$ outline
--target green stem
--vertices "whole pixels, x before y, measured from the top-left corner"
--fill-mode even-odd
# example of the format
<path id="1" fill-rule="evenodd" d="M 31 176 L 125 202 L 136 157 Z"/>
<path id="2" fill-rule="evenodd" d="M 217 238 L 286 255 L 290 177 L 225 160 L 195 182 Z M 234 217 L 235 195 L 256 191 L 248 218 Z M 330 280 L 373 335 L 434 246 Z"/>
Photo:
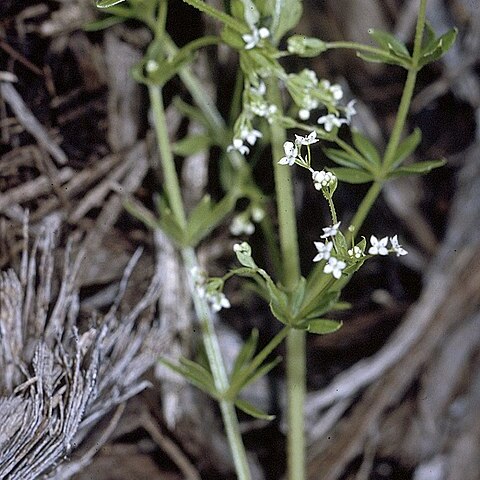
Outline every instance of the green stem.
<path id="1" fill-rule="evenodd" d="M 326 45 L 327 49 L 353 49 L 357 51 L 364 51 L 369 53 L 378 54 L 384 56 L 388 54 L 385 50 L 367 45 L 349 41 L 337 41 L 333 42 L 327 42 Z"/>
<path id="2" fill-rule="evenodd" d="M 306 336 L 305 331 L 292 329 L 287 336 L 287 357 L 288 427 L 287 447 L 288 451 L 288 479 L 293 480 L 305 480 L 305 452 L 306 448 L 304 430 L 304 406 L 306 390 Z M 286 289 L 292 291 L 298 284 L 300 277 L 300 271 L 296 221 L 292 179 L 290 168 L 278 164 L 278 160 L 283 156 L 283 145 L 286 138 L 285 129 L 275 122 L 271 126 L 271 136 L 279 230 L 283 269 L 282 276 L 282 282 Z M 270 81 L 268 91 L 270 102 L 276 105 L 281 115 L 282 106 L 279 88 L 275 81 Z"/>
<path id="3" fill-rule="evenodd" d="M 168 130 L 165 115 L 162 94 L 160 88 L 155 86 L 149 86 L 149 95 L 154 117 L 154 123 L 158 147 L 164 174 L 164 184 L 170 207 L 177 221 L 181 227 L 186 227 L 186 217 L 183 204 L 180 187 L 168 136 Z"/>
<path id="4" fill-rule="evenodd" d="M 248 33 L 248 28 L 237 20 L 225 13 L 200 0 L 182 0 L 186 3 L 215 19 L 239 33 L 242 34 Z"/>
<path id="5" fill-rule="evenodd" d="M 211 310 L 205 298 L 199 296 L 190 273 L 198 264 L 194 250 L 190 246 L 180 250 L 189 280 L 189 284 L 196 313 L 202 329 L 202 334 L 205 347 L 216 389 L 222 394 L 229 389 L 229 381 L 222 357 L 217 337 L 215 332 Z M 164 186 L 173 213 L 177 221 L 182 227 L 186 227 L 186 216 L 181 195 L 180 187 L 168 136 L 167 126 L 161 91 L 158 87 L 150 86 L 149 90 L 150 100 L 154 115 L 154 121 L 157 141 L 164 173 Z M 219 403 L 226 432 L 239 480 L 250 480 L 251 478 L 246 455 L 233 402 L 228 400 L 221 400 Z"/>
<path id="6" fill-rule="evenodd" d="M 383 181 L 375 181 L 370 187 L 367 193 L 361 202 L 350 224 L 353 228 L 347 232 L 345 236 L 348 245 L 352 239 L 354 239 L 365 219 L 367 215 L 381 191 L 383 186 Z"/>
<path id="7" fill-rule="evenodd" d="M 426 6 L 427 0 L 421 0 L 419 12 L 417 20 L 412 59 L 412 63 L 407 76 L 394 126 L 385 151 L 383 163 L 383 173 L 387 174 L 395 159 L 395 154 L 398 147 L 408 114 L 419 69 L 419 62 L 421 54 L 421 46 L 426 15 Z"/>

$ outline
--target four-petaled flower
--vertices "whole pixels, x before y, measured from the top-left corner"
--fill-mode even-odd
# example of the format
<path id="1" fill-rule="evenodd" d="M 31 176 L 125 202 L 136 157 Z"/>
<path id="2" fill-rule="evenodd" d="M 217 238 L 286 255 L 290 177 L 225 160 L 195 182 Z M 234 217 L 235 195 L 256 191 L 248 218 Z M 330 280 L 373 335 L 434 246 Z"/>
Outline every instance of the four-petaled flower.
<path id="1" fill-rule="evenodd" d="M 323 228 L 323 232 L 324 232 L 321 236 L 321 238 L 326 238 L 335 236 L 338 232 L 339 227 L 341 223 L 340 221 L 332 226 Z"/>
<path id="2" fill-rule="evenodd" d="M 335 187 L 337 179 L 335 175 L 331 172 L 327 172 L 323 170 L 321 171 L 312 171 L 312 177 L 314 184 L 315 189 L 320 190 L 325 187 Z"/>
<path id="3" fill-rule="evenodd" d="M 396 236 L 390 238 L 391 246 L 397 257 L 405 255 L 408 253 L 403 247 L 399 244 L 397 235 L 394 235 Z"/>
<path id="4" fill-rule="evenodd" d="M 362 249 L 358 246 L 354 246 L 353 248 L 348 250 L 348 255 L 354 258 L 361 258 L 363 255 Z"/>
<path id="5" fill-rule="evenodd" d="M 305 136 L 302 136 L 295 134 L 295 143 L 298 145 L 310 145 L 315 143 L 319 141 L 316 137 L 317 134 L 316 131 L 312 131 L 311 133 Z"/>
<path id="6" fill-rule="evenodd" d="M 243 213 L 244 214 L 239 214 L 234 217 L 231 224 L 229 229 L 231 234 L 237 236 L 244 234 L 249 235 L 253 234 L 255 230 L 255 226 L 249 219 L 248 212 L 247 214 Z"/>
<path id="7" fill-rule="evenodd" d="M 296 159 L 298 155 L 298 150 L 294 143 L 289 141 L 286 141 L 283 146 L 285 154 L 285 157 L 282 157 L 278 163 L 284 165 L 288 164 L 290 166 L 294 164 Z"/>
<path id="8" fill-rule="evenodd" d="M 331 251 L 333 247 L 333 242 L 330 241 L 325 243 L 321 242 L 314 242 L 314 244 L 318 251 L 317 255 L 314 257 L 313 262 L 317 262 L 323 260 L 321 259 L 327 260 L 329 259 L 331 255 Z"/>
<path id="9" fill-rule="evenodd" d="M 351 119 L 357 112 L 354 106 L 356 102 L 356 99 L 353 99 L 349 101 L 345 108 L 345 114 L 347 123 L 351 123 Z"/>
<path id="10" fill-rule="evenodd" d="M 317 121 L 317 123 L 321 125 L 323 124 L 326 132 L 330 132 L 332 131 L 334 127 L 339 127 L 342 125 L 347 123 L 347 119 L 340 118 L 333 114 L 327 114 L 327 115 L 320 117 Z"/>
<path id="11" fill-rule="evenodd" d="M 249 50 L 254 48 L 260 41 L 262 39 L 267 39 L 270 35 L 270 31 L 266 27 L 262 27 L 258 29 L 254 26 L 250 34 L 246 34 L 242 35 L 242 39 L 244 40 L 245 44 L 245 50 Z"/>
<path id="12" fill-rule="evenodd" d="M 330 257 L 327 264 L 325 266 L 323 272 L 328 274 L 331 273 L 336 279 L 340 279 L 340 278 L 342 274 L 342 270 L 346 267 L 346 263 L 334 257 Z"/>
<path id="13" fill-rule="evenodd" d="M 215 293 L 208 295 L 207 294 L 207 298 L 210 303 L 212 308 L 215 312 L 219 312 L 222 308 L 228 308 L 232 307 L 228 299 L 223 292 L 215 292 Z"/>
<path id="14" fill-rule="evenodd" d="M 227 152 L 234 151 L 232 150 L 237 150 L 240 154 L 245 155 L 249 153 L 250 151 L 249 147 L 243 144 L 243 140 L 239 138 L 234 138 L 232 142 L 232 144 L 227 147 Z"/>
<path id="15" fill-rule="evenodd" d="M 262 138 L 262 136 L 263 136 L 261 132 L 255 129 L 248 130 L 247 128 L 243 128 L 241 132 L 241 136 L 242 140 L 246 140 L 249 145 L 254 146 L 258 138 Z"/>
<path id="16" fill-rule="evenodd" d="M 335 84 L 330 86 L 329 90 L 332 95 L 334 99 L 338 101 L 338 100 L 342 99 L 343 95 L 343 91 L 341 86 L 339 84 Z"/>
<path id="17" fill-rule="evenodd" d="M 388 237 L 385 237 L 379 240 L 378 240 L 376 236 L 372 235 L 370 238 L 370 241 L 372 246 L 369 248 L 368 253 L 372 255 L 381 255 L 383 256 L 388 255 L 388 248 L 387 250 Z"/>

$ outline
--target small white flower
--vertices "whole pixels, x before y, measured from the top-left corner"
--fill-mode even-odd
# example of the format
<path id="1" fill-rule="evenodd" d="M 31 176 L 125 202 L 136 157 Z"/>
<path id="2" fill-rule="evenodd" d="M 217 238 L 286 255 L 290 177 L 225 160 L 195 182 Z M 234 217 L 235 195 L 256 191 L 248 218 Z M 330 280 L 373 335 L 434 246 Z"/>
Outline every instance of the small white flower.
<path id="1" fill-rule="evenodd" d="M 159 63 L 155 60 L 152 59 L 148 60 L 145 66 L 145 68 L 148 73 L 152 73 L 158 70 L 160 67 Z"/>
<path id="2" fill-rule="evenodd" d="M 305 121 L 309 119 L 310 117 L 310 111 L 307 109 L 300 109 L 298 113 L 298 116 L 301 120 Z"/>
<path id="3" fill-rule="evenodd" d="M 211 304 L 212 308 L 215 312 L 219 312 L 222 308 L 228 308 L 232 307 L 228 299 L 223 292 L 216 292 L 213 294 L 208 295 L 208 300 Z"/>
<path id="4" fill-rule="evenodd" d="M 265 212 L 262 208 L 258 207 L 253 207 L 251 210 L 251 216 L 253 221 L 259 223 L 257 222 L 261 222 L 265 216 Z"/>
<path id="5" fill-rule="evenodd" d="M 321 259 L 327 260 L 330 258 L 332 247 L 333 249 L 333 242 L 330 241 L 326 243 L 320 242 L 314 242 L 314 244 L 318 251 L 317 255 L 314 257 L 313 262 L 317 262 L 323 260 Z"/>
<path id="6" fill-rule="evenodd" d="M 396 236 L 390 238 L 391 246 L 397 257 L 402 256 L 408 254 L 408 252 L 399 244 L 397 235 L 394 235 Z"/>
<path id="7" fill-rule="evenodd" d="M 232 150 L 237 150 L 240 154 L 245 155 L 247 155 L 250 151 L 249 147 L 243 144 L 243 140 L 239 138 L 234 138 L 232 142 L 232 144 L 227 147 L 227 152 L 234 151 Z"/>
<path id="8" fill-rule="evenodd" d="M 205 297 L 206 291 L 206 285 L 208 278 L 207 272 L 203 269 L 197 266 L 191 268 L 190 273 L 192 279 L 196 290 L 200 298 Z"/>
<path id="9" fill-rule="evenodd" d="M 250 245 L 246 242 L 244 242 L 240 243 L 234 244 L 233 248 L 234 252 L 239 253 L 243 253 L 243 254 L 251 256 L 251 249 Z"/>
<path id="10" fill-rule="evenodd" d="M 345 112 L 347 124 L 351 122 L 351 119 L 357 112 L 354 106 L 356 102 L 356 99 L 351 99 L 353 100 L 350 100 L 345 108 Z"/>
<path id="11" fill-rule="evenodd" d="M 284 165 L 293 165 L 298 155 L 298 150 L 296 146 L 293 142 L 288 141 L 286 142 L 285 142 L 283 146 L 285 154 L 285 156 L 280 159 L 278 163 Z"/>
<path id="12" fill-rule="evenodd" d="M 346 267 L 346 263 L 333 257 L 330 257 L 327 264 L 325 266 L 323 272 L 328 274 L 331 273 L 336 279 L 340 279 L 340 278 L 342 274 L 342 270 Z"/>
<path id="13" fill-rule="evenodd" d="M 332 226 L 323 228 L 323 235 L 321 235 L 321 238 L 326 238 L 335 236 L 338 232 L 339 227 L 341 223 L 340 221 Z"/>
<path id="14" fill-rule="evenodd" d="M 310 145 L 315 143 L 319 141 L 316 137 L 317 134 L 316 131 L 312 131 L 311 133 L 305 136 L 295 135 L 295 143 L 298 145 Z"/>
<path id="15" fill-rule="evenodd" d="M 244 214 L 239 214 L 234 217 L 231 224 L 229 229 L 232 235 L 237 236 L 244 234 L 249 235 L 253 234 L 255 230 L 255 227 Z"/>
<path id="16" fill-rule="evenodd" d="M 325 187 L 333 187 L 336 185 L 337 179 L 335 175 L 331 172 L 327 172 L 323 170 L 321 171 L 312 171 L 312 177 L 314 184 L 315 189 L 320 190 Z"/>
<path id="17" fill-rule="evenodd" d="M 258 87 L 251 86 L 250 88 L 250 92 L 255 95 L 264 96 L 266 92 L 266 86 L 264 82 L 262 81 L 260 81 Z"/>
<path id="18" fill-rule="evenodd" d="M 338 100 L 342 99 L 343 95 L 343 91 L 341 86 L 339 84 L 335 84 L 330 86 L 329 90 L 332 95 L 334 99 L 338 101 Z"/>
<path id="19" fill-rule="evenodd" d="M 261 27 L 258 32 L 261 39 L 265 39 L 269 37 L 270 37 L 270 33 L 269 29 L 265 27 Z"/>
<path id="20" fill-rule="evenodd" d="M 245 50 L 250 50 L 257 46 L 260 40 L 270 37 L 270 31 L 265 27 L 258 29 L 254 26 L 250 34 L 246 34 L 242 35 L 242 39 L 244 40 L 245 44 Z"/>
<path id="21" fill-rule="evenodd" d="M 321 125 L 323 124 L 324 126 L 325 131 L 329 132 L 333 130 L 334 127 L 339 127 L 343 124 L 347 123 L 346 119 L 339 118 L 333 114 L 327 114 L 327 115 L 320 117 L 317 121 L 317 123 Z"/>
<path id="22" fill-rule="evenodd" d="M 262 138 L 262 136 L 263 136 L 261 132 L 255 129 L 248 130 L 247 128 L 243 128 L 241 132 L 241 136 L 242 140 L 246 140 L 249 145 L 254 146 L 258 138 Z"/>
<path id="23" fill-rule="evenodd" d="M 372 255 L 381 255 L 383 256 L 388 255 L 387 242 L 388 244 L 388 237 L 385 237 L 380 240 L 378 240 L 376 236 L 372 235 L 370 238 L 370 241 L 372 246 L 369 248 L 368 253 Z"/>
<path id="24" fill-rule="evenodd" d="M 354 248 L 348 250 L 348 255 L 354 258 L 361 258 L 363 255 L 363 253 L 360 247 L 356 246 L 352 247 Z"/>

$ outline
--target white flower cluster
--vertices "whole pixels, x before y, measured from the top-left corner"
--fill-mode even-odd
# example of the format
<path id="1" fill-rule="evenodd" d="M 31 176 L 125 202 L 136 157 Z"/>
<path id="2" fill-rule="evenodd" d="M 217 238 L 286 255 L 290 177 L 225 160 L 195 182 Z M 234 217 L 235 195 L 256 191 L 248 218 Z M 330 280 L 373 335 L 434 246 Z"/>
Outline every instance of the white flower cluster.
<path id="1" fill-rule="evenodd" d="M 316 256 L 313 258 L 313 262 L 318 262 L 323 260 L 327 261 L 324 267 L 323 272 L 327 274 L 332 274 L 334 278 L 339 279 L 347 265 L 345 261 L 339 259 L 332 255 L 332 250 L 334 250 L 334 239 L 326 240 L 330 237 L 336 237 L 340 225 L 340 221 L 332 226 L 323 228 L 323 233 L 320 238 L 326 239 L 325 242 L 314 242 L 317 252 Z M 373 234 L 370 239 L 371 246 L 368 251 L 368 255 L 387 255 L 390 253 L 394 253 L 398 256 L 406 255 L 408 252 L 399 244 L 397 235 L 390 238 L 386 237 L 379 240 Z M 363 249 L 356 245 L 347 252 L 352 261 L 357 260 L 365 256 Z M 389 239 L 391 248 L 387 248 Z"/>
<path id="2" fill-rule="evenodd" d="M 323 260 L 328 260 L 324 268 L 323 272 L 327 274 L 332 274 L 334 278 L 338 279 L 342 276 L 342 271 L 347 267 L 346 262 L 342 261 L 331 255 L 333 247 L 333 241 L 325 241 L 325 243 L 321 242 L 313 242 L 318 251 L 317 255 L 314 257 L 313 261 L 316 262 Z M 323 233 L 320 238 L 334 237 L 338 232 L 341 221 L 331 226 L 323 228 Z"/>
<path id="3" fill-rule="evenodd" d="M 215 312 L 219 312 L 223 308 L 230 308 L 231 304 L 225 294 L 217 289 L 213 289 L 209 288 L 207 272 L 199 267 L 193 267 L 190 272 L 196 291 L 200 298 L 206 298 L 211 307 Z"/>
<path id="4" fill-rule="evenodd" d="M 336 187 L 337 183 L 337 179 L 335 175 L 331 172 L 322 170 L 322 171 L 312 171 L 312 177 L 314 184 L 315 189 L 319 191 L 325 188 L 332 188 Z"/>
<path id="5" fill-rule="evenodd" d="M 261 27 L 259 30 L 255 24 L 252 27 L 251 33 L 242 35 L 242 39 L 244 40 L 245 44 L 245 50 L 249 50 L 252 49 L 258 45 L 260 41 L 269 37 L 270 37 L 270 31 L 265 27 Z"/>
<path id="6" fill-rule="evenodd" d="M 372 235 L 370 239 L 371 246 L 367 252 L 371 255 L 379 255 L 384 256 L 390 253 L 395 253 L 397 257 L 405 255 L 409 253 L 399 244 L 397 235 L 390 237 L 390 243 L 391 247 L 389 250 L 387 247 L 389 239 L 387 236 L 379 240 L 376 236 Z"/>
<path id="7" fill-rule="evenodd" d="M 244 234 L 249 235 L 253 234 L 255 230 L 255 226 L 253 222 L 257 223 L 263 220 L 265 213 L 262 208 L 254 205 L 251 209 L 236 215 L 233 219 L 229 229 L 232 235 L 237 236 Z"/>
<path id="8" fill-rule="evenodd" d="M 250 147 L 255 145 L 256 141 L 262 137 L 262 133 L 251 126 L 255 116 L 266 118 L 270 124 L 277 111 L 277 107 L 268 103 L 265 97 L 266 89 L 265 83 L 260 81 L 257 87 L 251 86 L 247 88 L 244 94 L 244 109 L 237 121 L 235 125 L 235 135 L 233 139 L 232 144 L 227 147 L 227 152 L 236 151 L 243 155 L 247 155 L 250 151 Z"/>

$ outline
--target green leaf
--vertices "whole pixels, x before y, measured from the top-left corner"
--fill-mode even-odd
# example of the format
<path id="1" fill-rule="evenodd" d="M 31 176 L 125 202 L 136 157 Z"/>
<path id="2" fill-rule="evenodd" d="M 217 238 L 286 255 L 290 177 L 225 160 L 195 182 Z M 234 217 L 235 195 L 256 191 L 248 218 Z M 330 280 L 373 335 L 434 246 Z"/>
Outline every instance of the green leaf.
<path id="1" fill-rule="evenodd" d="M 126 0 L 97 0 L 96 4 L 97 8 L 108 8 L 123 2 Z"/>
<path id="2" fill-rule="evenodd" d="M 305 296 L 306 288 L 306 279 L 302 276 L 299 281 L 294 291 L 290 295 L 290 305 L 292 316 L 296 317 L 299 312 Z"/>
<path id="3" fill-rule="evenodd" d="M 381 157 L 373 143 L 369 139 L 363 135 L 358 131 L 352 129 L 352 139 L 355 147 L 363 156 L 367 160 L 373 165 L 377 167 L 381 165 Z"/>
<path id="4" fill-rule="evenodd" d="M 410 60 L 410 54 L 406 46 L 390 33 L 381 30 L 373 29 L 369 29 L 369 33 L 379 46 L 401 58 L 405 59 Z"/>
<path id="5" fill-rule="evenodd" d="M 446 160 L 442 159 L 440 160 L 435 160 L 431 161 L 419 162 L 399 168 L 389 174 L 388 178 L 392 178 L 414 174 L 424 174 L 429 172 L 433 169 L 443 166 L 446 162 Z"/>
<path id="6" fill-rule="evenodd" d="M 422 67 L 429 63 L 431 63 L 435 61 L 445 54 L 451 47 L 455 41 L 458 31 L 455 27 L 454 29 L 450 30 L 435 41 L 435 48 L 428 53 L 425 53 L 420 59 L 419 66 Z"/>
<path id="7" fill-rule="evenodd" d="M 308 332 L 321 335 L 326 334 L 332 333 L 338 330 L 342 327 L 342 322 L 334 320 L 326 319 L 316 319 L 312 320 L 308 323 L 307 330 Z"/>
<path id="8" fill-rule="evenodd" d="M 288 52 L 305 58 L 311 57 L 315 57 L 328 49 L 327 43 L 317 38 L 311 37 L 307 37 L 304 35 L 293 35 L 288 38 L 287 45 Z"/>
<path id="9" fill-rule="evenodd" d="M 299 0 L 270 0 L 266 2 L 267 14 L 271 14 L 271 22 L 270 29 L 272 37 L 275 43 L 278 43 L 283 36 L 297 25 L 302 15 L 302 2 Z"/>
<path id="10" fill-rule="evenodd" d="M 210 372 L 200 365 L 184 358 L 180 359 L 181 364 L 177 365 L 166 359 L 160 359 L 159 362 L 185 378 L 196 387 L 215 398 L 218 399 L 220 398 L 219 394 L 215 388 L 213 378 Z"/>
<path id="11" fill-rule="evenodd" d="M 326 293 L 323 293 L 318 297 L 311 300 L 306 304 L 302 305 L 301 314 L 302 322 L 299 324 L 306 324 L 309 320 L 320 317 L 322 315 L 331 310 L 338 300 L 340 295 L 340 291 L 330 291 Z"/>
<path id="12" fill-rule="evenodd" d="M 252 257 L 251 252 L 251 248 L 245 241 L 240 244 L 243 247 L 240 249 L 235 248 L 235 252 L 237 259 L 242 266 L 252 269 L 254 272 L 258 272 L 259 269 Z"/>
<path id="13" fill-rule="evenodd" d="M 415 128 L 415 130 L 409 135 L 399 144 L 395 153 L 395 159 L 393 163 L 392 169 L 394 169 L 398 166 L 402 164 L 415 150 L 419 144 L 421 140 L 421 131 L 419 128 Z"/>
<path id="14" fill-rule="evenodd" d="M 158 196 L 155 200 L 156 206 L 160 216 L 158 224 L 163 231 L 172 239 L 176 242 L 178 246 L 184 246 L 187 244 L 185 243 L 186 237 L 185 232 L 181 225 L 177 221 L 172 211 L 168 206 L 166 201 L 162 197 Z"/>
<path id="15" fill-rule="evenodd" d="M 437 39 L 436 34 L 430 23 L 427 21 L 425 22 L 424 35 L 422 41 L 422 50 L 421 48 L 422 55 L 425 55 L 431 53 L 435 50 L 436 46 L 436 41 Z"/>
<path id="16" fill-rule="evenodd" d="M 325 148 L 323 151 L 327 157 L 336 163 L 342 166 L 355 169 L 360 169 L 365 167 L 364 162 L 359 163 L 357 158 L 354 159 L 352 156 L 343 150 L 332 148 Z"/>
<path id="17" fill-rule="evenodd" d="M 195 246 L 220 224 L 225 217 L 234 209 L 237 197 L 236 192 L 232 191 L 216 204 L 212 202 L 208 194 L 204 197 L 190 214 L 187 224 L 187 241 L 190 246 Z"/>
<path id="18" fill-rule="evenodd" d="M 237 356 L 230 376 L 232 382 L 238 372 L 240 372 L 243 367 L 251 361 L 255 352 L 257 346 L 259 333 L 255 327 L 252 331 L 250 336 L 246 342 L 245 342 Z"/>
<path id="19" fill-rule="evenodd" d="M 371 53 L 357 52 L 357 56 L 365 61 L 375 63 L 380 63 L 384 64 L 400 66 L 407 69 L 409 68 L 409 62 L 403 59 L 394 57 L 387 52 L 385 54 L 377 53 Z"/>
<path id="20" fill-rule="evenodd" d="M 252 417 L 264 420 L 270 421 L 276 418 L 274 415 L 270 415 L 253 406 L 253 405 L 246 401 L 241 399 L 236 399 L 235 404 L 238 408 Z"/>
<path id="21" fill-rule="evenodd" d="M 103 30 L 120 23 L 124 22 L 127 19 L 112 15 L 100 20 L 88 23 L 83 27 L 84 31 L 89 32 L 94 32 Z"/>
<path id="22" fill-rule="evenodd" d="M 178 141 L 173 144 L 172 147 L 173 153 L 183 156 L 189 156 L 208 149 L 212 144 L 209 134 L 197 134 L 189 135 Z"/>
<path id="23" fill-rule="evenodd" d="M 254 382 L 260 378 L 266 375 L 276 366 L 281 362 L 282 358 L 279 356 L 273 360 L 264 364 L 260 367 L 257 370 L 247 377 L 240 388 L 241 389 Z"/>
<path id="24" fill-rule="evenodd" d="M 332 168 L 332 170 L 339 180 L 345 182 L 354 184 L 358 184 L 370 182 L 374 180 L 373 175 L 369 172 L 364 171 L 362 170 L 358 170 L 350 168 L 344 168 L 341 167 L 337 168 Z"/>

